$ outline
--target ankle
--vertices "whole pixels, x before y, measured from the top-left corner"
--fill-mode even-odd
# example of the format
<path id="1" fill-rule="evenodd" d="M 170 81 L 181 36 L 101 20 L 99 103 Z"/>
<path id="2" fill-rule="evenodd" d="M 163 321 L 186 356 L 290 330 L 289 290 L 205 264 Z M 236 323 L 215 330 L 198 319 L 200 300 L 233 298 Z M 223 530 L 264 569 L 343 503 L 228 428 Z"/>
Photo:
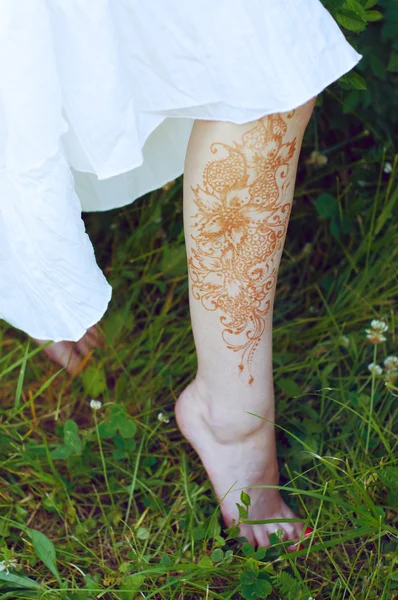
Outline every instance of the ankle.
<path id="1" fill-rule="evenodd" d="M 210 389 L 200 377 L 196 378 L 183 393 L 184 414 L 205 427 L 218 443 L 225 444 L 235 444 L 257 435 L 274 436 L 274 423 L 273 396 L 267 399 L 265 395 L 261 398 L 257 398 L 251 393 L 243 396 L 241 395 L 221 394 Z"/>

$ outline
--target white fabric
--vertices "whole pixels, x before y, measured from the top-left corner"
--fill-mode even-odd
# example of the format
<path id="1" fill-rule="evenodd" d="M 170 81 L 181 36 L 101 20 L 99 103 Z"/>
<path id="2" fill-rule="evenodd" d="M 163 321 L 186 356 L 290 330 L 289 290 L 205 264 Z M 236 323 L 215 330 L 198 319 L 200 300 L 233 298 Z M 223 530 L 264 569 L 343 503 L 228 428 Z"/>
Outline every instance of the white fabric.
<path id="1" fill-rule="evenodd" d="M 194 118 L 244 123 L 268 114 L 293 109 L 317 94 L 356 64 L 360 57 L 346 41 L 333 19 L 317 0 L 127 0 L 0 0 L 0 317 L 38 339 L 77 340 L 104 314 L 112 292 L 97 264 L 81 218 L 81 210 L 104 210 L 121 206 L 181 175 L 188 141 Z"/>

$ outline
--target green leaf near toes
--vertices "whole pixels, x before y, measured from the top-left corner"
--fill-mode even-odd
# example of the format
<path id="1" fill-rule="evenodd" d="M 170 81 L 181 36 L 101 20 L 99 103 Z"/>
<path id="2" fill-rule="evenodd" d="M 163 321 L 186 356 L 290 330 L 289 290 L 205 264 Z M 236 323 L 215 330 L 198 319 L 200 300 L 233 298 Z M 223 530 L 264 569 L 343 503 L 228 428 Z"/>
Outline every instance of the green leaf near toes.
<path id="1" fill-rule="evenodd" d="M 265 574 L 260 573 L 258 577 L 250 578 L 253 579 L 249 582 L 245 576 L 244 581 L 241 580 L 241 594 L 245 600 L 255 600 L 259 599 L 266 598 L 272 593 L 272 586 L 269 581 L 265 578 Z"/>
<path id="2" fill-rule="evenodd" d="M 219 547 L 212 552 L 211 557 L 210 557 L 213 562 L 219 562 L 223 560 L 224 556 L 224 552 Z"/>
<path id="3" fill-rule="evenodd" d="M 251 503 L 250 497 L 247 493 L 242 490 L 241 494 L 240 499 L 242 503 L 245 507 L 249 507 Z"/>

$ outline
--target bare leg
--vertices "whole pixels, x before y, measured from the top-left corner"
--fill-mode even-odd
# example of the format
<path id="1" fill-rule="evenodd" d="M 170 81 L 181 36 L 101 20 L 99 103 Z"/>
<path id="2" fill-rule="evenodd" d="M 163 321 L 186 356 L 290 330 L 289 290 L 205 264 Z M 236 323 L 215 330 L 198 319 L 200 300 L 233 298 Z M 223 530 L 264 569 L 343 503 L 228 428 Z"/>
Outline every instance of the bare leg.
<path id="1" fill-rule="evenodd" d="M 310 102 L 290 113 L 271 115 L 254 122 L 241 125 L 220 122 L 198 121 L 194 125 L 186 158 L 184 182 L 184 224 L 189 268 L 191 317 L 198 358 L 198 371 L 195 379 L 181 394 L 176 407 L 177 420 L 181 430 L 199 454 L 220 500 L 235 482 L 235 488 L 245 488 L 251 497 L 250 520 L 295 518 L 277 490 L 249 488 L 255 485 L 278 485 L 278 473 L 274 429 L 274 401 L 272 371 L 272 317 L 276 280 L 291 208 L 298 159 L 303 135 L 313 109 L 314 101 Z M 282 528 L 286 539 L 299 539 L 303 523 L 274 523 L 265 525 L 241 526 L 241 532 L 249 541 L 263 546 L 269 544 L 268 533 Z M 232 490 L 222 502 L 221 509 L 227 524 L 238 517 L 236 505 L 240 497 L 240 490 Z"/>
<path id="2" fill-rule="evenodd" d="M 98 329 L 95 325 L 88 329 L 85 335 L 77 342 L 61 342 L 53 343 L 44 348 L 45 354 L 53 361 L 64 367 L 71 374 L 78 372 L 84 357 L 93 349 L 102 345 L 102 338 Z M 46 343 L 46 340 L 33 339 L 33 341 L 39 345 Z"/>

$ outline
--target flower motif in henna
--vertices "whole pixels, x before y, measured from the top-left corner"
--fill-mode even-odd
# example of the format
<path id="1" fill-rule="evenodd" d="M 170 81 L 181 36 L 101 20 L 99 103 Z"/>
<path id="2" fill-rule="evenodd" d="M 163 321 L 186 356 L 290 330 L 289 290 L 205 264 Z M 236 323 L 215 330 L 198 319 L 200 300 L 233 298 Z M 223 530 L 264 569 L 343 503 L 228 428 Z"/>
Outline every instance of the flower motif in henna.
<path id="1" fill-rule="evenodd" d="M 253 381 L 251 368 L 252 360 L 266 326 L 266 317 L 271 307 L 271 293 L 277 278 L 277 257 L 282 248 L 290 212 L 290 202 L 287 196 L 289 163 L 295 152 L 296 138 L 289 142 L 283 141 L 288 127 L 281 115 L 271 115 L 259 120 L 254 128 L 243 135 L 242 142 L 232 145 L 216 142 L 211 145 L 211 152 L 217 157 L 206 165 L 203 175 L 203 184 L 192 188 L 198 212 L 194 216 L 195 235 L 191 234 L 193 242 L 192 253 L 188 261 L 193 296 L 208 310 L 221 312 L 220 322 L 223 327 L 222 337 L 228 348 L 241 354 L 239 369 L 241 373 L 247 368 L 250 385 Z M 290 113 L 286 118 L 290 119 L 294 113 Z"/>

